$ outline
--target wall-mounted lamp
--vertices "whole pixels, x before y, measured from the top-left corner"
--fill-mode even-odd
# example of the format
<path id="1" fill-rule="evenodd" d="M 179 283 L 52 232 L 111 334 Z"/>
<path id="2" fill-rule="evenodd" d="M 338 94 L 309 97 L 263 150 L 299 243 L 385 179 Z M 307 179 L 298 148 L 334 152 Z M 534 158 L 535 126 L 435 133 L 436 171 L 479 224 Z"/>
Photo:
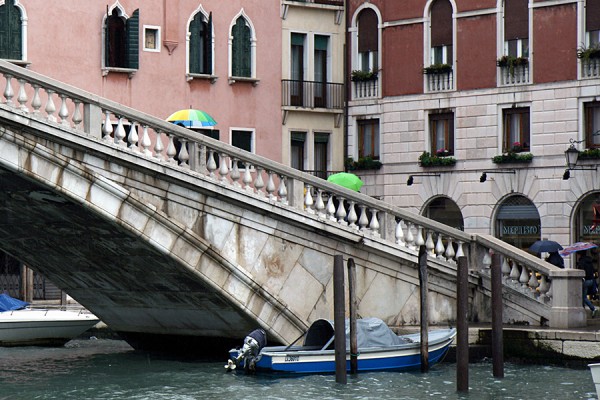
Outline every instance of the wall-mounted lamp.
<path id="1" fill-rule="evenodd" d="M 481 184 L 487 180 L 487 174 L 490 173 L 501 173 L 516 174 L 516 170 L 512 169 L 497 169 L 495 170 L 491 170 L 483 171 L 481 176 L 480 179 Z"/>
<path id="2" fill-rule="evenodd" d="M 442 176 L 438 173 L 421 173 L 423 174 L 418 174 L 410 175 L 408 178 L 407 182 L 407 186 L 411 186 L 414 182 L 414 177 L 431 176 Z"/>
<path id="3" fill-rule="evenodd" d="M 577 162 L 580 154 L 580 152 L 575 146 L 575 144 L 581 143 L 585 140 L 578 140 L 570 139 L 570 146 L 565 152 L 566 161 L 567 167 L 563 175 L 563 180 L 568 180 L 570 177 L 570 170 L 597 170 L 597 166 L 577 166 Z M 600 131 L 597 131 L 591 135 L 593 136 L 600 135 Z"/>

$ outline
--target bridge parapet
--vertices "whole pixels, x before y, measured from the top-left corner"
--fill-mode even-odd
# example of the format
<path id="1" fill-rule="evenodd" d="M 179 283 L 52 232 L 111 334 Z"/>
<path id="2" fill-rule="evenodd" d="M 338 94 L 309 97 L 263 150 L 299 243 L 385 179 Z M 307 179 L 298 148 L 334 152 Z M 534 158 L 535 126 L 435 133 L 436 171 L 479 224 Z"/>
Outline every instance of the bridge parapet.
<path id="1" fill-rule="evenodd" d="M 568 328 L 586 325 L 585 313 L 581 305 L 581 284 L 582 272 L 577 270 L 562 270 L 525 252 L 488 235 L 472 235 L 310 175 L 127 107 L 6 62 L 0 60 L 0 72 L 4 79 L 0 84 L 4 100 L 0 106 L 0 113 L 10 112 L 67 128 L 73 128 L 82 134 L 123 150 L 133 152 L 156 162 L 190 170 L 227 187 L 248 192 L 265 201 L 285 207 L 293 207 L 305 213 L 305 217 L 330 223 L 362 234 L 365 240 L 371 238 L 384 239 L 401 249 L 415 250 L 424 245 L 430 259 L 455 264 L 459 256 L 468 256 L 471 270 L 486 275 L 494 252 L 501 255 L 506 290 L 518 291 L 539 303 L 542 316 L 555 328 Z M 56 100 L 60 102 L 57 113 Z"/>

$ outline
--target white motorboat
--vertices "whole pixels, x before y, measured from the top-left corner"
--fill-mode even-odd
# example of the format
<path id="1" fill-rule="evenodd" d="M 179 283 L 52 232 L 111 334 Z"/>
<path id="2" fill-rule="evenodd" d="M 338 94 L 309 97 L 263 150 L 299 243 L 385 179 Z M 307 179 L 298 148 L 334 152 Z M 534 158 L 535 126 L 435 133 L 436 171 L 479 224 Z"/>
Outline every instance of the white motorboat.
<path id="1" fill-rule="evenodd" d="M 595 385 L 597 395 L 600 400 L 600 363 L 594 363 L 588 365 L 591 371 L 593 381 Z"/>
<path id="2" fill-rule="evenodd" d="M 0 310 L 7 310 L 0 312 L 0 346 L 25 346 L 29 345 L 50 346 L 61 346 L 70 340 L 78 336 L 101 321 L 94 315 L 84 310 L 52 309 L 39 309 L 28 307 L 28 303 L 12 298 L 4 294 L 0 294 Z M 3 300 L 15 305 L 2 308 Z"/>

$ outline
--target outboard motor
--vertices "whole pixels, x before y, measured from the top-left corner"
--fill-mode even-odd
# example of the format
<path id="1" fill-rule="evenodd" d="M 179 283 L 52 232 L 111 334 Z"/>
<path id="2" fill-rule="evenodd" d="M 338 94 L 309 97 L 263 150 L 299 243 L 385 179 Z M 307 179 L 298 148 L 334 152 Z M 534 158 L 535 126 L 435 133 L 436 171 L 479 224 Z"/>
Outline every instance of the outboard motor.
<path id="1" fill-rule="evenodd" d="M 233 370 L 243 360 L 244 369 L 248 371 L 254 371 L 256 364 L 260 359 L 260 351 L 266 346 L 267 342 L 266 332 L 262 329 L 256 329 L 247 335 L 244 340 L 244 343 L 235 360 L 229 360 L 226 368 L 229 370 Z"/>

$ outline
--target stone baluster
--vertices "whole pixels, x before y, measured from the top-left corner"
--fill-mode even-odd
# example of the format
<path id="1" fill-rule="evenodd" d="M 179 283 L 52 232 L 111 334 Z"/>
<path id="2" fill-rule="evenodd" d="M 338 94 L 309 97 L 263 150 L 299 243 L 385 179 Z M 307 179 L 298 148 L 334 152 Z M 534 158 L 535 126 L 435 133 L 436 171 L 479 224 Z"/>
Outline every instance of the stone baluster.
<path id="1" fill-rule="evenodd" d="M 264 188 L 265 186 L 262 175 L 263 168 L 259 166 L 256 166 L 256 177 L 254 181 L 254 187 L 258 195 L 262 196 L 265 194 L 262 190 L 263 186 Z"/>
<path id="2" fill-rule="evenodd" d="M 518 266 L 516 262 L 513 260 L 512 262 L 511 271 L 509 276 L 513 284 L 517 284 L 516 283 L 519 279 L 520 275 L 520 271 Z"/>
<path id="3" fill-rule="evenodd" d="M 60 94 L 59 96 L 61 100 L 61 105 L 58 114 L 61 120 L 61 124 L 64 126 L 70 126 L 70 122 L 68 120 L 69 115 L 69 111 L 67 105 L 67 96 L 64 94 Z"/>
<path id="4" fill-rule="evenodd" d="M 358 217 L 356 211 L 356 202 L 354 201 L 350 201 L 349 207 L 348 220 L 349 226 L 352 228 L 357 229 L 359 228 L 357 224 L 355 223 L 358 221 Z"/>
<path id="5" fill-rule="evenodd" d="M 228 156 L 224 153 L 219 153 L 219 172 L 220 180 L 223 184 L 227 184 L 229 183 L 228 178 L 229 171 L 227 159 Z"/>
<path id="6" fill-rule="evenodd" d="M 482 260 L 482 264 L 486 269 L 489 268 L 490 268 L 492 261 L 491 255 L 492 251 L 491 249 L 486 249 Z"/>
<path id="7" fill-rule="evenodd" d="M 234 187 L 241 187 L 241 185 L 239 182 L 241 175 L 240 171 L 239 170 L 238 159 L 234 157 L 232 159 L 232 168 L 230 173 L 230 177 L 232 181 Z"/>
<path id="8" fill-rule="evenodd" d="M 409 223 L 407 227 L 406 242 L 408 246 L 407 246 L 409 249 L 416 250 L 417 246 L 416 245 L 413 231 L 414 227 L 414 226 L 413 222 Z"/>
<path id="9" fill-rule="evenodd" d="M 178 152 L 177 159 L 179 162 L 179 166 L 185 169 L 190 169 L 189 161 L 190 157 L 188 150 L 188 143 L 187 139 L 183 138 L 179 138 L 180 147 Z"/>
<path id="10" fill-rule="evenodd" d="M 543 274 L 541 276 L 539 288 L 538 289 L 542 296 L 548 297 L 548 295 L 550 288 L 550 284 L 547 279 L 547 275 Z"/>
<path id="11" fill-rule="evenodd" d="M 511 268 L 507 257 L 503 257 L 503 260 L 501 270 L 505 281 L 507 280 L 510 274 L 511 270 Z"/>
<path id="12" fill-rule="evenodd" d="M 348 222 L 347 224 L 346 218 L 347 214 L 344 204 L 345 198 L 341 197 L 338 197 L 338 205 L 336 213 L 337 222 L 342 225 L 347 226 Z"/>
<path id="13" fill-rule="evenodd" d="M 19 89 L 17 99 L 18 103 L 20 104 L 19 109 L 24 112 L 29 112 L 29 110 L 27 106 L 28 97 L 26 91 L 26 83 L 25 79 L 18 79 L 19 85 Z"/>
<path id="14" fill-rule="evenodd" d="M 244 163 L 244 174 L 243 179 L 244 189 L 250 192 L 254 190 L 251 186 L 252 180 L 252 176 L 250 170 L 250 163 L 246 161 Z"/>
<path id="15" fill-rule="evenodd" d="M 397 222 L 395 232 L 396 243 L 400 246 L 404 247 L 406 244 L 404 240 L 404 233 L 402 225 L 402 220 L 398 218 Z"/>
<path id="16" fill-rule="evenodd" d="M 379 210 L 373 208 L 372 210 L 371 208 L 371 220 L 369 226 L 369 228 L 374 236 L 376 237 L 380 237 L 380 231 L 379 233 L 380 225 L 378 218 L 378 214 Z"/>
<path id="17" fill-rule="evenodd" d="M 279 175 L 279 182 L 278 195 L 281 203 L 285 205 L 289 204 L 288 203 L 287 194 L 288 193 L 286 183 L 286 179 L 283 175 Z"/>
<path id="18" fill-rule="evenodd" d="M 103 140 L 108 141 L 112 140 L 111 139 L 111 135 L 113 132 L 112 122 L 110 118 L 110 112 L 107 110 L 105 110 L 105 118 L 102 129 Z"/>
<path id="19" fill-rule="evenodd" d="M 77 100 L 73 100 L 74 104 L 74 111 L 72 119 L 73 124 L 75 128 L 79 130 L 83 128 L 80 125 L 83 120 L 80 107 L 81 103 L 81 101 Z"/>
<path id="20" fill-rule="evenodd" d="M 369 222 L 367 214 L 366 205 L 359 204 L 360 212 L 360 216 L 358 221 L 359 229 L 364 232 L 367 228 Z"/>
<path id="21" fill-rule="evenodd" d="M 57 122 L 57 118 L 53 114 L 55 113 L 56 109 L 53 99 L 53 94 L 56 93 L 52 90 L 48 89 L 46 90 L 47 96 L 47 100 L 46 104 L 45 111 L 47 115 L 46 118 L 49 122 L 53 122 L 55 123 Z"/>
<path id="22" fill-rule="evenodd" d="M 13 107 L 13 103 L 12 99 L 14 96 L 14 91 L 12 87 L 12 83 L 11 83 L 13 76 L 9 74 L 4 74 L 4 75 L 6 79 L 6 84 L 4 94 L 5 100 L 6 98 L 5 104 L 11 107 Z"/>
<path id="23" fill-rule="evenodd" d="M 439 260 L 444 260 L 445 262 L 446 258 L 444 256 L 445 249 L 443 243 L 443 237 L 441 233 L 438 233 L 437 238 L 436 246 L 435 247 L 435 251 L 436 255 Z"/>
<path id="24" fill-rule="evenodd" d="M 435 257 L 435 246 L 433 240 L 433 234 L 431 230 L 427 230 L 426 235 L 425 245 L 427 254 L 431 257 Z"/>
<path id="25" fill-rule="evenodd" d="M 454 248 L 453 239 L 452 237 L 448 237 L 448 241 L 445 252 L 445 257 L 447 261 L 452 263 L 456 263 L 455 256 L 456 254 Z"/>
<path id="26" fill-rule="evenodd" d="M 123 140 L 125 139 L 127 134 L 126 133 L 124 128 L 123 119 L 122 117 L 119 117 L 118 121 L 117 126 L 114 133 L 114 143 L 120 145 L 126 145 L 125 141 Z"/>
<path id="27" fill-rule="evenodd" d="M 37 116 L 42 105 L 41 98 L 39 93 L 40 89 L 40 85 L 35 84 L 33 85 L 32 85 L 34 89 L 34 94 L 31 105 L 33 109 L 33 114 Z"/>
<path id="28" fill-rule="evenodd" d="M 416 249 L 417 249 L 421 248 L 419 247 L 425 244 L 425 241 L 423 235 L 423 227 L 421 226 L 417 226 L 417 234 L 415 239 L 415 243 Z"/>
<path id="29" fill-rule="evenodd" d="M 336 211 L 333 199 L 335 195 L 331 194 L 330 193 L 326 208 L 326 213 L 330 221 L 336 221 L 335 212 Z"/>
<path id="30" fill-rule="evenodd" d="M 135 121 L 131 121 L 131 126 L 128 137 L 127 138 L 128 148 L 134 151 L 139 152 L 137 146 L 139 138 L 139 136 L 137 130 L 137 124 Z"/>
<path id="31" fill-rule="evenodd" d="M 310 185 L 306 184 L 305 187 L 305 192 L 304 201 L 305 211 L 310 214 L 315 214 L 315 212 L 313 209 L 314 201 L 311 193 L 311 189 L 312 189 Z"/>
<path id="32" fill-rule="evenodd" d="M 521 273 L 519 277 L 519 284 L 520 282 L 522 288 L 526 290 L 527 286 L 529 279 L 529 274 L 527 269 L 525 265 L 522 265 L 521 268 Z"/>
<path id="33" fill-rule="evenodd" d="M 154 157 L 162 161 L 163 157 L 164 146 L 162 138 L 162 131 L 158 130 L 156 132 L 156 139 L 154 149 Z"/>
<path id="34" fill-rule="evenodd" d="M 463 257 L 465 256 L 464 249 L 463 250 L 464 242 L 460 241 L 458 241 L 457 247 L 456 258 L 458 261 L 458 258 Z"/>
<path id="35" fill-rule="evenodd" d="M 141 151 L 145 156 L 150 157 L 152 156 L 152 151 L 150 150 L 151 142 L 148 131 L 148 126 L 143 124 L 142 129 L 142 136 L 140 144 L 142 149 Z M 158 142 L 159 138 L 157 135 L 157 140 Z"/>
<path id="36" fill-rule="evenodd" d="M 173 134 L 167 133 L 168 142 L 166 150 L 167 162 L 177 165 L 177 161 L 175 158 L 176 154 L 177 156 L 177 151 L 174 142 Z"/>
<path id="37" fill-rule="evenodd" d="M 207 166 L 208 176 L 213 179 L 216 179 L 215 172 L 217 170 L 217 166 L 215 158 L 215 152 L 212 148 L 208 148 L 208 158 L 206 168 Z"/>
<path id="38" fill-rule="evenodd" d="M 529 287 L 536 296 L 538 294 L 537 289 L 540 285 L 540 284 L 537 278 L 537 274 L 536 274 L 535 270 L 532 270 L 530 276 L 528 283 L 527 283 Z"/>
<path id="39" fill-rule="evenodd" d="M 325 211 L 325 205 L 323 199 L 323 193 L 322 189 L 318 188 L 317 189 L 315 207 L 316 214 L 320 217 L 324 217 L 326 216 Z"/>
<path id="40" fill-rule="evenodd" d="M 276 197 L 274 193 L 276 189 L 273 178 L 273 172 L 269 170 L 268 169 L 267 174 L 268 177 L 265 189 L 266 193 L 267 191 L 267 196 L 269 200 L 276 201 Z"/>

